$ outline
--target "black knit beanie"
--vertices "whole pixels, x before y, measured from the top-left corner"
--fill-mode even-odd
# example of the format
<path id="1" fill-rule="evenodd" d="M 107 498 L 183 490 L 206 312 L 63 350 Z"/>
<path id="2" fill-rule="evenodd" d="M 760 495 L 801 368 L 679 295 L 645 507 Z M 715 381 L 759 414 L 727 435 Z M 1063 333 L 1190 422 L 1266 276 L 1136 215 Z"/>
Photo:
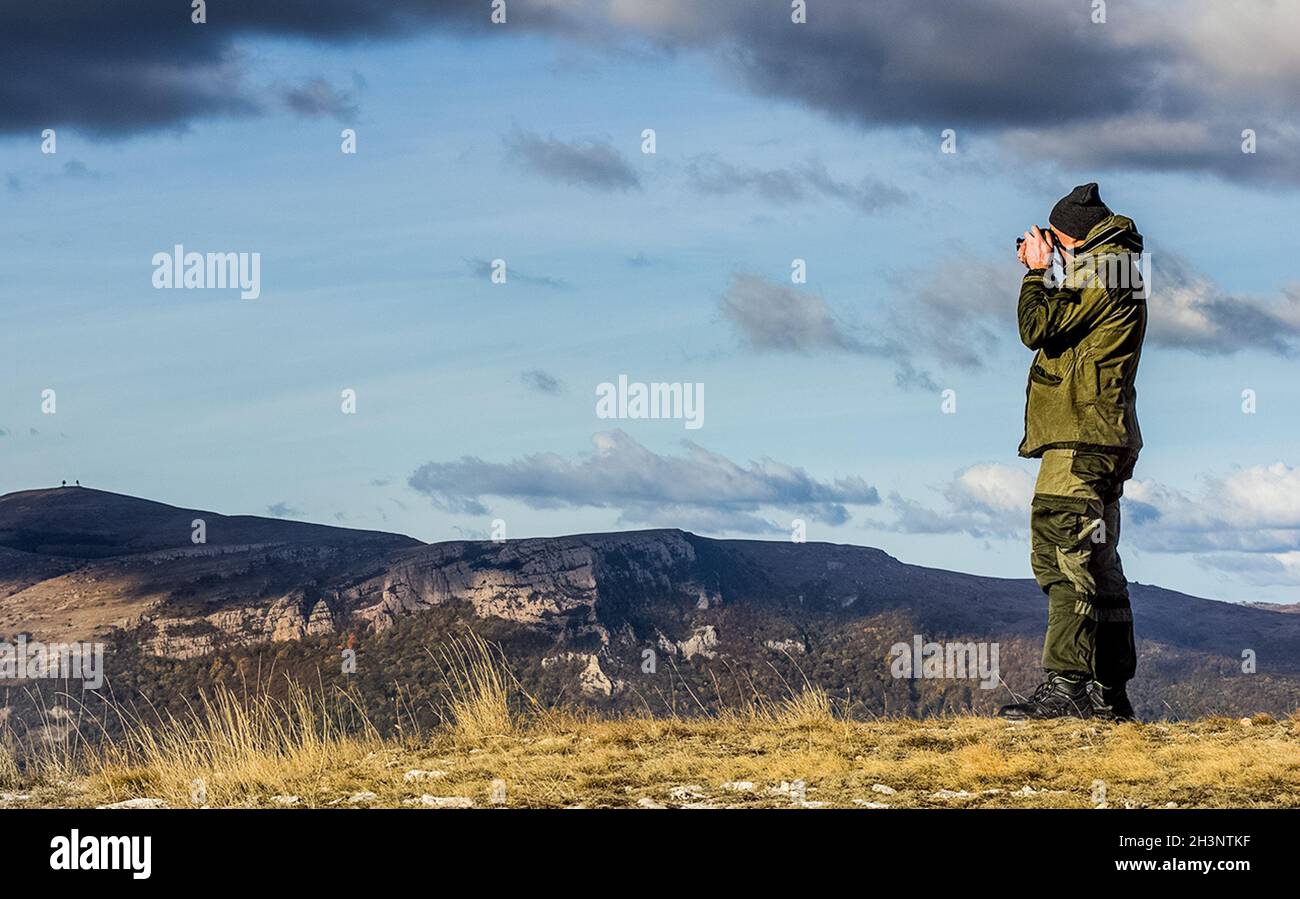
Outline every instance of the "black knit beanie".
<path id="1" fill-rule="evenodd" d="M 1050 225 L 1071 238 L 1082 240 L 1101 221 L 1113 214 L 1101 200 L 1097 183 L 1094 182 L 1078 186 L 1069 194 L 1056 203 L 1049 216 Z"/>

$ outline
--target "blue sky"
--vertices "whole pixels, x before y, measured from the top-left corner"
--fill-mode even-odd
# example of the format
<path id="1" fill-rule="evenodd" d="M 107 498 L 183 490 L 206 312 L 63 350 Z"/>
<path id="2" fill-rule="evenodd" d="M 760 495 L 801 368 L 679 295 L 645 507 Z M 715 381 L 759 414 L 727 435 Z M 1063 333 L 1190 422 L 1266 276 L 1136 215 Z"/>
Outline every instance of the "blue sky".
<path id="1" fill-rule="evenodd" d="M 0 275 L 0 492 L 70 481 L 186 506 L 398 531 L 431 541 L 485 535 L 499 517 L 512 537 L 674 524 L 709 534 L 787 539 L 792 518 L 808 520 L 808 539 L 875 545 L 908 562 L 993 575 L 1029 577 L 1023 491 L 1037 463 L 1016 458 L 1029 353 L 1016 341 L 1012 317 L 1019 278 L 1011 243 L 1077 183 L 1097 179 L 1108 204 L 1136 220 L 1154 256 L 1153 326 L 1137 387 L 1145 447 L 1130 493 L 1139 503 L 1120 544 L 1129 578 L 1229 600 L 1297 601 L 1300 513 L 1294 361 L 1293 183 L 1225 176 L 1212 165 L 1098 162 L 1034 153 L 1036 132 L 957 125 L 958 153 L 940 153 L 940 127 L 919 121 L 859 122 L 745 81 L 708 48 L 614 47 L 524 27 L 491 39 L 433 29 L 402 39 L 332 43 L 260 33 L 239 37 L 239 62 L 258 91 L 320 77 L 334 108 L 304 112 L 269 104 L 258 116 L 188 116 L 163 128 L 109 131 L 74 120 L 58 127 L 58 153 L 41 154 L 40 127 L 0 135 L 0 240 L 7 249 Z M 243 301 L 234 290 L 153 290 L 151 256 L 180 243 L 193 250 L 261 253 L 262 297 Z M 706 424 L 688 431 L 680 420 L 602 420 L 595 415 L 595 388 L 618 378 L 703 384 Z M 748 305 L 752 285 L 831 329 L 783 350 L 762 345 L 763 322 L 726 314 L 724 297 Z M 876 488 L 878 503 L 844 502 L 835 482 L 852 477 Z M 1274 333 L 1237 331 L 1241 310 L 1273 316 Z M 480 263 L 506 259 L 509 282 L 492 285 Z M 604 158 L 625 183 L 611 187 L 592 174 Z M 957 391 L 957 413 L 943 415 L 937 388 Z M 340 153 L 342 128 L 357 130 L 358 153 Z M 899 385 L 904 365 L 926 373 L 927 384 Z M 339 411 L 343 389 L 357 390 L 357 415 Z M 41 414 L 43 389 L 57 389 L 57 414 Z M 790 283 L 794 258 L 807 260 L 807 284 Z M 524 375 L 540 370 L 560 385 L 539 390 Z M 656 130 L 657 153 L 640 152 L 644 128 Z M 1257 412 L 1242 413 L 1242 390 L 1257 391 Z M 1240 154 L 1231 130 L 1223 152 Z M 568 172 L 538 165 L 541 153 Z"/>

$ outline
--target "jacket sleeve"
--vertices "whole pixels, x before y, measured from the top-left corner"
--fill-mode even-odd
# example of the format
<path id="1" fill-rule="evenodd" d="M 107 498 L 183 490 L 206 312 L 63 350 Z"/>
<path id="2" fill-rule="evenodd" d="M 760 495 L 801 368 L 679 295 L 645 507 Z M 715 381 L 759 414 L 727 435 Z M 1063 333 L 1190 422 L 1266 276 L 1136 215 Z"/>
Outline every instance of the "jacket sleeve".
<path id="1" fill-rule="evenodd" d="M 1111 298 L 1101 279 L 1095 277 L 1095 272 L 1086 270 L 1092 263 L 1084 263 L 1083 268 L 1075 272 L 1066 286 L 1051 288 L 1044 284 L 1044 270 L 1030 270 L 1023 279 L 1018 306 L 1018 322 L 1020 338 L 1027 348 L 1037 350 L 1050 343 L 1066 343 L 1094 327 L 1110 309 Z"/>

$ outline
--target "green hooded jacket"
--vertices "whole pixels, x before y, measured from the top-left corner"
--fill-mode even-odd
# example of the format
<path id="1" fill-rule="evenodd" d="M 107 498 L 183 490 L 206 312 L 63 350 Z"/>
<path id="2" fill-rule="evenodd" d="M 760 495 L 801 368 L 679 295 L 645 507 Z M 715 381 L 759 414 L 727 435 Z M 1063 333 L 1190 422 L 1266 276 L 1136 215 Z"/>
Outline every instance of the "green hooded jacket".
<path id="1" fill-rule="evenodd" d="M 1112 214 L 1094 227 L 1072 256 L 1064 253 L 1064 277 L 1059 285 L 1044 283 L 1052 277 L 1051 270 L 1032 270 L 1023 277 L 1018 307 L 1019 334 L 1023 344 L 1035 351 L 1026 391 L 1025 432 L 1018 452 L 1023 457 L 1040 457 L 1047 449 L 1062 448 L 1136 453 L 1143 445 L 1136 415 L 1135 381 L 1147 319 L 1145 284 L 1139 266 L 1144 241 L 1129 218 Z"/>

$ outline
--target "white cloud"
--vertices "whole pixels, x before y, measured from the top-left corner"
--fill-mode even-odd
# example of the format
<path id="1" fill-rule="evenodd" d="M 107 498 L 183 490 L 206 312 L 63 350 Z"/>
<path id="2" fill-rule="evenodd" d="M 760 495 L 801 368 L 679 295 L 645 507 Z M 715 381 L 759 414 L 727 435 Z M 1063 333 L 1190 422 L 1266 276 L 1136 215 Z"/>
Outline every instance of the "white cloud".
<path id="1" fill-rule="evenodd" d="M 720 300 L 719 309 L 724 318 L 730 322 L 747 345 L 756 350 L 783 351 L 804 353 L 820 350 L 860 353 L 868 351 L 868 346 L 839 319 L 821 296 L 812 291 L 774 282 L 752 273 L 739 273 L 733 276 L 731 284 Z"/>
<path id="2" fill-rule="evenodd" d="M 916 534 L 965 533 L 979 538 L 991 537 L 1017 539 L 1027 539 L 1030 502 L 1033 494 L 1034 476 L 1026 470 L 998 463 L 981 463 L 959 471 L 953 479 L 939 489 L 947 508 L 936 510 L 894 492 L 889 496 L 890 505 L 896 516 L 893 522 L 872 522 L 876 527 Z"/>
<path id="3" fill-rule="evenodd" d="M 1199 556 L 1198 560 L 1205 566 L 1232 574 L 1249 584 L 1257 586 L 1300 586 L 1300 550 L 1282 553 L 1266 554 L 1216 553 Z"/>
<path id="4" fill-rule="evenodd" d="M 1300 290 L 1293 286 L 1283 291 L 1279 299 L 1272 301 L 1228 294 L 1174 253 L 1159 252 L 1152 256 L 1152 296 L 1148 306 L 1149 321 L 1148 340 L 1152 344 L 1184 349 L 1205 354 L 1226 354 L 1249 348 L 1263 349 L 1284 356 L 1291 354 L 1300 342 Z"/>
<path id="5" fill-rule="evenodd" d="M 1032 498 L 1034 483 L 1033 475 L 1023 469 L 996 463 L 985 463 L 972 466 L 959 473 L 946 492 L 949 499 L 959 507 L 993 516 L 999 516 L 1009 514 L 1024 515 Z"/>
<path id="6" fill-rule="evenodd" d="M 1141 539 L 1145 547 L 1159 551 L 1204 553 L 1227 552 L 1278 554 L 1300 549 L 1300 470 L 1281 462 L 1239 469 L 1219 478 L 1206 478 L 1202 491 L 1195 495 L 1148 480 L 1134 480 L 1125 491 L 1142 526 Z"/>
<path id="7" fill-rule="evenodd" d="M 537 453 L 499 464 L 469 457 L 450 462 L 428 462 L 411 474 L 409 485 L 445 509 L 479 515 L 486 513 L 485 497 L 499 497 L 520 501 L 533 508 L 582 507 L 619 509 L 623 521 L 746 533 L 787 531 L 791 514 L 838 526 L 850 518 L 846 506 L 878 504 L 878 491 L 859 476 L 821 480 L 792 465 L 765 458 L 742 465 L 690 441 L 683 441 L 684 455 L 674 456 L 653 452 L 620 429 L 593 435 L 594 452 L 571 459 L 552 453 Z M 786 524 L 776 525 L 764 517 L 765 511 L 783 517 Z"/>
<path id="8" fill-rule="evenodd" d="M 1223 476 L 1204 478 L 1200 491 L 1193 493 L 1149 479 L 1132 480 L 1125 487 L 1123 542 L 1146 551 L 1190 556 L 1202 565 L 1236 574 L 1249 583 L 1264 585 L 1300 583 L 1300 468 L 1278 462 L 1236 469 Z M 875 525 L 890 529 L 919 534 L 967 533 L 971 536 L 1026 540 L 1034 479 L 1030 471 L 990 462 L 965 468 L 939 490 L 946 503 L 937 509 L 892 493 L 889 500 L 896 519 Z"/>

